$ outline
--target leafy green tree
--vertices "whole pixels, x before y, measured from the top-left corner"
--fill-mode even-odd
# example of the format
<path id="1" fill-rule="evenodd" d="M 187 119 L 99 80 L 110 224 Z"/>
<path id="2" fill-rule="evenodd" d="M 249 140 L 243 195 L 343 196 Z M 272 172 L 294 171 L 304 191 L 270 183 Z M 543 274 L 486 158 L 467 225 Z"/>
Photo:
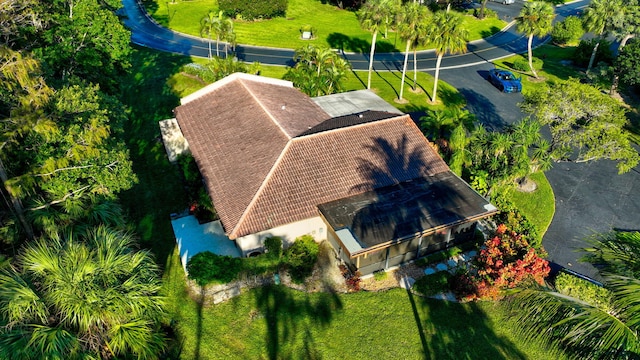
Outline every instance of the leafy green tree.
<path id="1" fill-rule="evenodd" d="M 121 3 L 112 0 L 106 1 L 88 0 L 74 1 L 61 1 L 41 2 L 47 26 L 41 35 L 40 45 L 34 49 L 34 53 L 43 63 L 43 67 L 46 71 L 48 84 L 60 87 L 75 79 L 81 79 L 94 83 L 100 84 L 103 91 L 116 92 L 118 85 L 117 77 L 129 67 L 129 57 L 131 52 L 130 41 L 131 33 L 124 26 L 115 14 L 116 10 L 122 7 Z"/>
<path id="2" fill-rule="evenodd" d="M 587 250 L 591 255 L 586 259 L 598 265 L 606 280 L 604 285 L 611 292 L 613 300 L 604 304 L 557 293 L 547 288 L 524 291 L 514 298 L 514 310 L 513 315 L 517 322 L 524 325 L 518 328 L 527 337 L 540 339 L 563 348 L 576 358 L 587 359 L 632 359 L 640 357 L 640 341 L 639 334 L 640 314 L 636 309 L 640 301 L 640 263 L 637 256 L 640 246 L 640 233 L 636 232 L 627 233 L 614 232 L 600 235 L 596 238 L 593 248 Z"/>
<path id="3" fill-rule="evenodd" d="M 525 100 L 522 106 L 523 110 L 529 113 L 543 125 L 549 125 L 551 132 L 550 154 L 553 159 L 557 161 L 563 160 L 579 162 L 584 162 L 600 159 L 608 159 L 616 161 L 619 173 L 623 173 L 629 171 L 639 163 L 640 157 L 637 152 L 631 145 L 627 134 L 623 129 L 627 122 L 625 115 L 625 109 L 615 100 L 591 86 L 581 83 L 575 79 L 547 84 L 525 95 Z"/>
<path id="4" fill-rule="evenodd" d="M 0 357 L 7 359 L 57 359 L 122 358 L 155 359 L 164 348 L 164 339 L 160 326 L 165 314 L 162 308 L 165 300 L 160 295 L 159 269 L 147 251 L 133 251 L 134 242 L 129 234 L 103 227 L 98 227 L 84 234 L 43 238 L 29 245 L 11 266 L 5 266 L 0 272 Z"/>
<path id="5" fill-rule="evenodd" d="M 437 102 L 437 90 L 439 75 L 441 61 L 445 53 L 463 53 L 467 51 L 467 47 L 466 43 L 468 36 L 468 32 L 463 23 L 463 19 L 458 13 L 452 12 L 444 12 L 440 11 L 435 13 L 431 20 L 430 25 L 426 33 L 429 41 L 434 47 L 436 52 L 437 57 L 434 82 L 433 93 L 431 103 L 434 104 Z"/>
<path id="6" fill-rule="evenodd" d="M 489 193 L 499 188 L 523 182 L 532 173 L 538 171 L 547 171 L 551 165 L 548 144 L 540 136 L 540 123 L 530 119 L 525 119 L 520 122 L 506 129 L 502 132 L 488 131 L 480 126 L 473 131 L 469 150 L 472 164 L 470 170 L 473 174 L 486 173 L 486 179 L 489 189 Z"/>
<path id="7" fill-rule="evenodd" d="M 50 221 L 41 219 L 35 223 L 43 226 L 40 230 L 51 234 L 79 219 L 96 216 L 85 213 L 90 209 L 101 209 L 95 201 L 113 200 L 118 192 L 130 188 L 136 180 L 125 144 L 116 137 L 122 133 L 122 125 L 126 118 L 121 104 L 113 98 L 99 92 L 97 86 L 83 86 L 75 85 L 56 91 L 44 110 L 48 120 L 47 131 L 36 131 L 36 128 L 25 132 L 6 145 L 3 153 L 8 175 L 5 187 L 11 195 L 23 201 L 31 218 L 35 220 L 45 214 Z"/>
<path id="8" fill-rule="evenodd" d="M 21 44 L 25 43 L 28 36 L 32 33 L 42 30 L 44 24 L 39 13 L 36 10 L 39 5 L 37 0 L 4 0 L 0 2 L 0 40 L 4 45 L 15 49 L 19 49 Z"/>
<path id="9" fill-rule="evenodd" d="M 404 85 L 410 48 L 413 48 L 414 56 L 414 80 L 412 88 L 415 91 L 417 82 L 417 71 L 416 48 L 425 37 L 429 13 L 428 9 L 424 6 L 415 2 L 413 3 L 406 3 L 401 9 L 398 16 L 398 31 L 402 39 L 406 41 L 405 55 L 404 59 L 400 90 L 399 98 L 402 102 L 403 97 Z"/>
<path id="10" fill-rule="evenodd" d="M 22 200 L 12 192 L 9 183 L 9 171 L 5 164 L 13 158 L 8 149 L 19 144 L 22 137 L 29 132 L 34 132 L 46 134 L 55 128 L 55 124 L 43 114 L 44 107 L 48 104 L 53 91 L 46 84 L 40 73 L 40 65 L 35 59 L 5 47 L 0 47 L 0 167 L 0 180 L 2 184 L 0 191 L 5 199 L 6 211 L 11 213 L 10 218 L 17 219 L 17 225 L 24 231 L 27 238 L 32 239 L 34 236 L 32 228 L 26 217 Z M 4 242 L 8 241 L 15 236 L 3 236 Z M 0 228 L 5 229 L 5 220 L 0 223 Z M 11 231 L 17 235 L 20 231 Z"/>
<path id="11" fill-rule="evenodd" d="M 528 36 L 528 52 L 529 66 L 536 80 L 538 76 L 533 66 L 532 59 L 532 42 L 534 36 L 546 36 L 552 29 L 552 22 L 555 17 L 554 8 L 547 2 L 536 1 L 532 2 L 526 2 L 519 15 L 516 19 L 518 30 Z"/>
<path id="12" fill-rule="evenodd" d="M 349 63 L 332 50 L 327 48 L 319 48 L 312 45 L 308 45 L 296 50 L 294 57 L 296 64 L 293 68 L 289 68 L 283 79 L 285 79 L 293 82 L 294 86 L 309 96 L 318 96 L 336 93 L 342 91 L 342 82 L 346 77 L 347 72 L 350 68 Z"/>
<path id="13" fill-rule="evenodd" d="M 561 45 L 569 44 L 577 42 L 584 34 L 583 26 L 582 22 L 580 18 L 575 16 L 569 16 L 562 21 L 555 24 L 551 33 L 552 38 L 554 43 Z"/>
<path id="14" fill-rule="evenodd" d="M 635 41 L 630 43 L 622 49 L 615 61 L 616 74 L 620 74 L 620 79 L 624 84 L 631 85 L 635 85 L 640 84 L 640 41 Z"/>
<path id="15" fill-rule="evenodd" d="M 616 23 L 622 21 L 624 11 L 623 0 L 593 0 L 586 9 L 583 15 L 583 23 L 584 27 L 587 31 L 592 32 L 599 37 L 601 37 L 605 34 L 612 31 Z M 587 69 L 587 74 L 591 70 L 599 45 L 599 41 L 594 47 L 592 53 Z"/>
<path id="16" fill-rule="evenodd" d="M 362 27 L 368 31 L 372 32 L 372 38 L 371 49 L 369 59 L 369 63 L 367 85 L 367 89 L 371 89 L 371 80 L 376 43 L 377 36 L 380 29 L 385 23 L 385 20 L 388 15 L 387 12 L 389 8 L 385 3 L 389 0 L 369 0 L 365 2 L 357 13 L 358 19 Z"/>

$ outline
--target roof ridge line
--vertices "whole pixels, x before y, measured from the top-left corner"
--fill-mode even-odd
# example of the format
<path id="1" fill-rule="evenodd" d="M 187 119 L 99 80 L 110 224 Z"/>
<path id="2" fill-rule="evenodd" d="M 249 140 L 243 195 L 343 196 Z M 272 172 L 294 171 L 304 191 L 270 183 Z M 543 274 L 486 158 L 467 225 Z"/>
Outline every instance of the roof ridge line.
<path id="1" fill-rule="evenodd" d="M 404 114 L 397 114 L 394 116 L 389 118 L 352 125 L 323 131 L 306 135 L 293 137 L 291 140 L 300 139 L 304 139 L 312 137 L 319 135 L 330 133 L 341 131 L 345 131 L 349 129 L 357 128 L 367 126 L 381 122 L 385 122 L 393 120 L 397 120 L 404 117 L 408 117 L 410 118 L 409 114 L 402 113 Z M 324 120 L 323 122 L 335 118 L 335 117 Z"/>
<path id="2" fill-rule="evenodd" d="M 258 189 L 253 196 L 253 197 L 238 220 L 235 227 L 230 231 L 228 235 L 230 239 L 234 239 L 233 234 L 237 231 L 244 220 L 248 215 L 260 196 L 263 191 L 266 187 L 273 174 L 284 157 L 292 143 L 291 138 L 290 139 L 285 146 L 285 147 L 281 152 L 279 156 L 271 168 Z"/>
<path id="3" fill-rule="evenodd" d="M 275 118 L 272 113 L 268 110 L 259 97 L 254 94 L 251 90 L 245 83 L 243 78 L 239 78 L 238 80 L 256 102 L 263 110 L 268 116 L 271 120 L 289 140 L 292 138 Z"/>

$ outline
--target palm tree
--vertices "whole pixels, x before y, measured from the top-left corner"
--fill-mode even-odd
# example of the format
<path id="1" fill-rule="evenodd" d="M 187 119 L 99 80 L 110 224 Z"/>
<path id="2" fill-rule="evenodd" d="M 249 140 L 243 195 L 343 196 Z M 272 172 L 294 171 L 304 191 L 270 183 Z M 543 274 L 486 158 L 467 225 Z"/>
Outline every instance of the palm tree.
<path id="1" fill-rule="evenodd" d="M 12 266 L 5 266 L 0 271 L 0 358 L 32 359 L 125 358 L 151 359 L 157 357 L 164 347 L 164 340 L 159 326 L 163 316 L 163 298 L 159 296 L 158 268 L 149 253 L 145 251 L 132 251 L 133 241 L 129 234 L 103 227 L 97 227 L 82 235 L 55 236 L 38 240 L 28 246 Z"/>
<path id="2" fill-rule="evenodd" d="M 536 80 L 538 76 L 533 66 L 532 59 L 532 42 L 534 36 L 546 36 L 552 29 L 552 22 L 555 16 L 554 9 L 548 2 L 536 1 L 532 2 L 526 2 L 519 15 L 516 19 L 518 25 L 518 30 L 528 36 L 528 59 L 530 68 Z"/>
<path id="3" fill-rule="evenodd" d="M 403 97 L 403 93 L 409 53 L 410 47 L 413 46 L 414 52 L 414 79 L 413 90 L 415 90 L 417 79 L 416 60 L 416 47 L 418 40 L 425 32 L 428 11 L 426 7 L 420 4 L 414 2 L 405 4 L 400 11 L 398 19 L 398 30 L 401 38 L 406 41 L 406 45 L 400 91 L 399 100 L 402 101 Z"/>
<path id="4" fill-rule="evenodd" d="M 212 37 L 215 32 L 216 24 L 218 18 L 212 10 L 206 16 L 201 19 L 200 37 L 202 37 L 206 34 L 209 40 L 208 45 L 208 54 L 210 60 L 212 57 L 212 51 L 211 47 Z"/>
<path id="5" fill-rule="evenodd" d="M 219 56 L 219 43 L 221 39 L 226 39 L 235 41 L 235 35 L 233 31 L 233 21 L 230 19 L 225 17 L 223 12 L 219 11 L 217 15 L 211 10 L 206 16 L 201 19 L 201 23 L 200 36 L 208 35 L 209 43 L 209 57 L 211 60 L 212 54 L 211 45 L 212 37 L 215 33 L 216 37 L 216 56 Z M 225 48 L 225 55 L 226 53 L 226 46 Z"/>
<path id="6" fill-rule="evenodd" d="M 577 358 L 586 359 L 620 359 L 637 358 L 640 354 L 640 311 L 636 310 L 640 302 L 640 260 L 637 255 L 640 250 L 640 232 L 613 232 L 597 236 L 592 249 L 586 249 L 589 253 L 585 260 L 598 264 L 606 280 L 605 285 L 612 295 L 612 302 L 603 305 L 592 303 L 555 292 L 548 288 L 526 290 L 516 296 L 513 303 L 516 307 L 514 314 L 518 323 L 527 325 L 518 327 L 527 337 L 538 338 L 564 348 Z"/>
<path id="7" fill-rule="evenodd" d="M 463 18 L 456 12 L 440 12 L 435 13 L 429 26 L 427 33 L 427 37 L 430 43 L 434 46 L 437 57 L 435 74 L 433 92 L 431 103 L 434 104 L 437 102 L 437 90 L 441 60 L 445 53 L 449 52 L 453 54 L 466 52 L 467 48 L 466 43 L 468 36 L 468 32 L 463 25 Z"/>
<path id="8" fill-rule="evenodd" d="M 599 37 L 613 29 L 614 23 L 619 21 L 622 15 L 624 6 L 620 0 L 593 0 L 583 14 L 583 25 L 586 30 L 593 33 Z M 592 67 L 599 46 L 599 42 L 594 46 L 587 70 L 587 74 Z"/>
<path id="9" fill-rule="evenodd" d="M 371 80 L 376 42 L 378 32 L 385 21 L 391 8 L 387 3 L 394 0 L 368 0 L 357 13 L 358 19 L 362 27 L 368 31 L 372 32 L 372 39 L 369 62 L 367 89 L 371 89 Z"/>

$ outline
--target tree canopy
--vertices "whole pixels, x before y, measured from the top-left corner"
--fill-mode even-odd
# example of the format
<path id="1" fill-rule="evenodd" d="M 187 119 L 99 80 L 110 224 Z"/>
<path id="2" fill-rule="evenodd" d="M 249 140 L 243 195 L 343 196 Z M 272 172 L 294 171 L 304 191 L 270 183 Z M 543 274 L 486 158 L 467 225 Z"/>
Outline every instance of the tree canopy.
<path id="1" fill-rule="evenodd" d="M 556 162 L 562 160 L 580 162 L 602 159 L 616 160 L 619 173 L 628 172 L 640 162 L 640 156 L 632 146 L 627 134 L 623 129 L 628 121 L 625 115 L 626 110 L 619 102 L 589 85 L 580 83 L 577 79 L 570 79 L 546 84 L 526 94 L 522 108 L 543 125 L 549 125 L 552 139 L 549 153 Z"/>
<path id="2" fill-rule="evenodd" d="M 27 246 L 13 264 L 0 269 L 0 357 L 4 359 L 74 359 L 123 357 L 129 355 L 139 359 L 154 359 L 164 346 L 164 338 L 159 324 L 164 315 L 162 308 L 164 300 L 159 294 L 158 268 L 149 253 L 144 251 L 133 251 L 133 239 L 129 234 L 103 227 L 98 227 L 84 234 L 43 238 Z"/>
<path id="3" fill-rule="evenodd" d="M 308 45 L 296 50 L 294 57 L 296 64 L 293 68 L 289 68 L 283 79 L 293 81 L 294 86 L 309 96 L 319 96 L 331 94 L 342 91 L 342 86 L 341 82 L 346 78 L 347 72 L 350 68 L 349 63 L 338 55 L 332 49 L 316 47 L 312 45 Z"/>

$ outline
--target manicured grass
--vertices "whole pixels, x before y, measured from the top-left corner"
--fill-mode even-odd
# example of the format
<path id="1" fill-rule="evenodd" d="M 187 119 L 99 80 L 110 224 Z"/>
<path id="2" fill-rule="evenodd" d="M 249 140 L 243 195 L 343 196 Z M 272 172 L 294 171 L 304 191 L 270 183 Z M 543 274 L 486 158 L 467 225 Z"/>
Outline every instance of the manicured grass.
<path id="1" fill-rule="evenodd" d="M 555 210 L 555 200 L 553 191 L 543 172 L 539 172 L 531 175 L 531 180 L 535 181 L 537 185 L 537 189 L 529 193 L 522 192 L 514 189 L 509 191 L 509 197 L 517 207 L 534 225 L 537 229 L 541 238 L 547 230 L 552 220 Z"/>
<path id="2" fill-rule="evenodd" d="M 165 278 L 166 290 L 172 305 L 171 311 L 179 334 L 182 359 L 279 359 L 283 358 L 364 359 L 556 359 L 542 345 L 517 338 L 513 335 L 517 325 L 507 322 L 502 304 L 488 302 L 461 304 L 423 298 L 398 289 L 382 292 L 362 292 L 350 294 L 304 293 L 277 285 L 249 291 L 225 303 L 203 306 L 187 297 L 184 287 L 184 274 L 175 255 L 175 266 L 168 270 Z"/>
<path id="3" fill-rule="evenodd" d="M 234 25 L 238 43 L 243 44 L 295 49 L 308 44 L 329 47 L 354 52 L 368 52 L 371 44 L 371 33 L 362 29 L 354 12 L 341 9 L 318 0 L 289 0 L 286 17 L 251 22 L 235 20 Z M 200 36 L 200 20 L 211 11 L 218 12 L 216 0 L 202 0 L 171 2 L 156 0 L 147 0 L 143 2 L 147 10 L 156 21 L 162 25 L 183 33 Z M 469 31 L 469 40 L 474 40 L 489 36 L 497 32 L 505 26 L 505 22 L 496 18 L 488 18 L 484 20 L 478 20 L 472 16 L 465 16 L 465 24 Z M 377 52 L 404 51 L 404 43 L 392 32 L 388 32 L 388 38 L 384 38 L 384 30 L 382 30 L 376 42 Z M 302 40 L 300 29 L 310 24 L 316 31 L 312 40 Z"/>

